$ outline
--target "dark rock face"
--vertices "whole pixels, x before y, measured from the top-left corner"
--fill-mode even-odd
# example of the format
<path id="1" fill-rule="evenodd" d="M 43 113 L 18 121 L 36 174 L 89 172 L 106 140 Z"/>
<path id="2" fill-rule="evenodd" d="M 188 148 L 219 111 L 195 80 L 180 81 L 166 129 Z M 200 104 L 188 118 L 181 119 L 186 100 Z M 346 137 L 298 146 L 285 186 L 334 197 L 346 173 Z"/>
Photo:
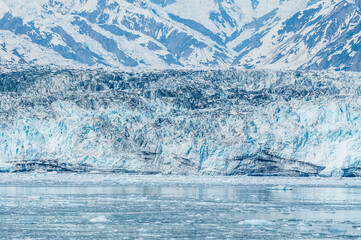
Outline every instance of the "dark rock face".
<path id="1" fill-rule="evenodd" d="M 91 165 L 87 164 L 72 164 L 61 162 L 63 163 L 61 163 L 56 160 L 33 160 L 31 161 L 27 161 L 13 162 L 13 167 L 12 171 L 15 172 L 20 172 L 39 171 L 39 170 L 51 172 L 53 171 L 60 172 L 87 172 L 91 170 Z"/>
<path id="2" fill-rule="evenodd" d="M 284 159 L 270 154 L 263 151 L 255 155 L 240 158 L 236 158 L 233 160 L 239 163 L 226 174 L 231 175 L 237 175 L 260 176 L 300 176 L 302 177 L 317 176 L 326 168 L 321 166 L 320 166 L 301 161 L 296 160 Z"/>

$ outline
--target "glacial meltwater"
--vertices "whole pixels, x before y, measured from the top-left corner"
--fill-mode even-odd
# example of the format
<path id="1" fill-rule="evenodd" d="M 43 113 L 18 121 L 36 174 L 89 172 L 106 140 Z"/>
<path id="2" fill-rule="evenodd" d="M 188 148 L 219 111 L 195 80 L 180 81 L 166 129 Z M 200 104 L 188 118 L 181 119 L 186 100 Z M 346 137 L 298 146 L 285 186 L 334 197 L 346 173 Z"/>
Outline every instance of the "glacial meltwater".
<path id="1" fill-rule="evenodd" d="M 357 239 L 361 237 L 361 179 L 290 178 L 258 177 L 213 177 L 201 176 L 197 177 L 177 176 L 129 176 L 125 175 L 24 173 L 26 174 L 0 174 L 0 239 L 7 239 Z"/>

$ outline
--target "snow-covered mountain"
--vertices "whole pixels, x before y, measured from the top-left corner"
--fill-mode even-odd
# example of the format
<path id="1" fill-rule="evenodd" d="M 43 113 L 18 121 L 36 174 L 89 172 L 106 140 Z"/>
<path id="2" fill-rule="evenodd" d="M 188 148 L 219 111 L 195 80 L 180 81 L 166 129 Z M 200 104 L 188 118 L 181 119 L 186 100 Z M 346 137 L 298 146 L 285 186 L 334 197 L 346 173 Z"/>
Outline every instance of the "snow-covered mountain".
<path id="1" fill-rule="evenodd" d="M 220 68 L 233 66 L 239 68 L 312 69 L 333 69 L 360 70 L 360 0 L 339 1 L 321 0 L 162 0 L 36 0 L 29 1 L 19 0 L 0 0 L 0 60 L 2 64 L 49 65 L 61 66 L 135 68 L 201 68 L 205 67 Z"/>
<path id="2" fill-rule="evenodd" d="M 317 3 L 302 11 L 298 12 L 284 21 L 277 22 L 274 27 L 265 31 L 257 29 L 252 33 L 255 38 L 251 42 L 250 47 L 240 47 L 239 54 L 234 63 L 241 66 L 247 65 L 251 67 L 261 66 L 265 68 L 289 68 L 314 69 L 316 70 L 325 69 L 348 70 L 361 71 L 360 53 L 361 41 L 361 22 L 360 13 L 361 3 L 359 0 L 353 1 L 343 1 L 324 1 Z"/>

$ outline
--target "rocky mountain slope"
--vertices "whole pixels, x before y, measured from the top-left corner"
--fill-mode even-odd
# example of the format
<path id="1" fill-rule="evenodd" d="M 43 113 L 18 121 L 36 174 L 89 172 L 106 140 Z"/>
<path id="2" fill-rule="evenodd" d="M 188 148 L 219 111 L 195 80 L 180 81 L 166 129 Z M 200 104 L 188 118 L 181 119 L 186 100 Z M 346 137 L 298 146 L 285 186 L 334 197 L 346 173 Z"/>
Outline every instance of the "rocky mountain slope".
<path id="1" fill-rule="evenodd" d="M 140 68 L 158 69 L 167 68 L 229 68 L 317 69 L 360 70 L 360 0 L 343 1 L 321 0 L 269 0 L 265 1 L 249 0 L 89 0 L 36 0 L 32 1 L 14 0 L 0 0 L 0 60 L 2 64 L 43 65 L 91 67 Z"/>

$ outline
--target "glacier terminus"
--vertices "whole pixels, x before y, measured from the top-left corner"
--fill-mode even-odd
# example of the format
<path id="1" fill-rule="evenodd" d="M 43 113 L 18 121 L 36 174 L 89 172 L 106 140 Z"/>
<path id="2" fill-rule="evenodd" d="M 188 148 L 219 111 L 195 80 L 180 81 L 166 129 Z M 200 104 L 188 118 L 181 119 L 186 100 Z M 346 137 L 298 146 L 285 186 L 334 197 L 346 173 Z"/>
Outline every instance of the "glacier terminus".
<path id="1" fill-rule="evenodd" d="M 155 174 L 174 174 L 302 176 L 361 176 L 360 134 L 360 96 L 361 92 L 360 73 L 327 71 L 319 72 L 250 70 L 246 71 L 232 70 L 175 70 L 132 72 L 120 72 L 104 70 L 30 69 L 18 71 L 3 71 L 0 89 L 1 132 L 0 137 L 1 171 L 28 171 L 36 169 L 64 171 L 96 171 Z"/>

